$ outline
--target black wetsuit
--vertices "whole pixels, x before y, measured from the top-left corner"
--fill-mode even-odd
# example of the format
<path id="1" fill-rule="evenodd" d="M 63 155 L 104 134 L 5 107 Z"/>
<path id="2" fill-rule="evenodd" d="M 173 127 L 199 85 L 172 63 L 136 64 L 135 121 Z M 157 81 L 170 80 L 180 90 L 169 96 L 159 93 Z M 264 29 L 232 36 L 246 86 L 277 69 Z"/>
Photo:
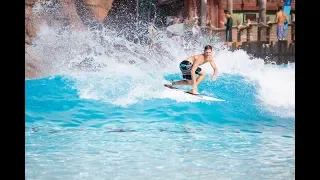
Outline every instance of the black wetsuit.
<path id="1" fill-rule="evenodd" d="M 233 21 L 231 17 L 230 17 L 228 18 L 227 19 L 227 23 L 225 24 L 226 28 L 226 41 L 228 42 L 232 42 L 232 29 Z"/>
<path id="2" fill-rule="evenodd" d="M 180 64 L 180 66 L 179 66 L 182 73 L 182 77 L 185 79 L 190 80 L 192 80 L 191 74 L 192 64 L 191 62 L 187 60 L 183 60 Z M 199 67 L 198 67 L 195 72 L 195 74 L 199 74 L 200 73 L 202 69 Z"/>

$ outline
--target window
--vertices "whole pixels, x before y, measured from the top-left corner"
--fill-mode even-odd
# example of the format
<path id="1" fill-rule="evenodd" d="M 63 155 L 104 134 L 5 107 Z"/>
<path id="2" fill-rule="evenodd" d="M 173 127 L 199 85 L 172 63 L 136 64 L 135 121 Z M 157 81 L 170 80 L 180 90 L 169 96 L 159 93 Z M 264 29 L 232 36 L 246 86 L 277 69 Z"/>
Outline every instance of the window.
<path id="1" fill-rule="evenodd" d="M 244 21 L 247 22 L 247 19 L 251 19 L 249 20 L 252 21 L 256 22 L 257 20 L 257 15 L 255 14 L 244 14 Z"/>

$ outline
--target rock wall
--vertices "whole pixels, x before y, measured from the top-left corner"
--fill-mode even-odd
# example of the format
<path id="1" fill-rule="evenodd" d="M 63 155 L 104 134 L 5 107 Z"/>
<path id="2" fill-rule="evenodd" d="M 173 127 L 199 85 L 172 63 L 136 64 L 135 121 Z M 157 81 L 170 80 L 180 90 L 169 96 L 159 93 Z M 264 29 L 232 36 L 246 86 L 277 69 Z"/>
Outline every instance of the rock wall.
<path id="1" fill-rule="evenodd" d="M 32 51 L 32 42 L 34 38 L 36 38 L 38 32 L 39 32 L 41 24 L 45 24 L 49 26 L 69 26 L 75 30 L 82 30 L 87 28 L 91 24 L 87 22 L 103 23 L 104 20 L 112 6 L 113 0 L 25 0 L 25 77 L 30 79 L 35 78 L 41 77 L 43 74 L 36 53 Z M 40 4 L 46 4 L 47 9 L 45 11 L 41 11 Z"/>

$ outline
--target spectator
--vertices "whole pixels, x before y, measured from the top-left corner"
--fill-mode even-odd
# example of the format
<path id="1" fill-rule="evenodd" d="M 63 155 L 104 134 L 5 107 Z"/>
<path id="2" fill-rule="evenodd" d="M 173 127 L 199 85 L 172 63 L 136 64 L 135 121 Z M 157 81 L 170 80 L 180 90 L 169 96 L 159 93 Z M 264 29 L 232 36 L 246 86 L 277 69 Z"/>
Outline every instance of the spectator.
<path id="1" fill-rule="evenodd" d="M 226 41 L 228 42 L 232 42 L 232 31 L 233 21 L 231 15 L 232 14 L 228 11 L 225 11 L 225 16 L 227 20 L 227 23 L 225 23 L 222 21 L 220 21 L 220 23 L 226 26 Z"/>
<path id="2" fill-rule="evenodd" d="M 277 34 L 278 40 L 284 40 L 286 35 L 286 30 L 285 23 L 288 23 L 289 21 L 287 15 L 285 14 L 281 5 L 278 5 L 278 12 L 276 14 L 275 21 L 277 24 Z"/>

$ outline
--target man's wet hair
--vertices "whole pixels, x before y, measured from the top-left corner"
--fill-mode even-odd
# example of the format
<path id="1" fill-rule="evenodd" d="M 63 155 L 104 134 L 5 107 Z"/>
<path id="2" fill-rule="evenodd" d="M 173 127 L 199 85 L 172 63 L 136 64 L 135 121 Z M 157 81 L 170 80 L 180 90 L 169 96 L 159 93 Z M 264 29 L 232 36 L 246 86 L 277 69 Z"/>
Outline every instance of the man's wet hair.
<path id="1" fill-rule="evenodd" d="M 283 7 L 280 5 L 278 5 L 278 11 L 283 10 Z"/>
<path id="2" fill-rule="evenodd" d="M 211 45 L 207 45 L 204 47 L 204 51 L 210 49 L 212 52 L 212 46 Z"/>

